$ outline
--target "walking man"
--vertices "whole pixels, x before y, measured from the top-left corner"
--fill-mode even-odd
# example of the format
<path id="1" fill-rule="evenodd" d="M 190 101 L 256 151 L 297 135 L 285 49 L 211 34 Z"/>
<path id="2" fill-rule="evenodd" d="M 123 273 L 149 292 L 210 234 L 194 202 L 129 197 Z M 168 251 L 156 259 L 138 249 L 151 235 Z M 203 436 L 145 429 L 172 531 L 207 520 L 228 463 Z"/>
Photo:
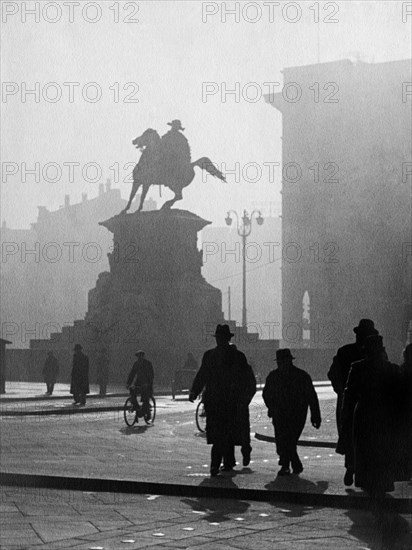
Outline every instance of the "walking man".
<path id="1" fill-rule="evenodd" d="M 53 353 L 54 352 L 49 351 L 42 371 L 43 376 L 46 384 L 47 390 L 46 394 L 50 396 L 52 395 L 59 371 L 59 365 L 57 360 Z"/>
<path id="2" fill-rule="evenodd" d="M 290 464 L 295 474 L 300 474 L 304 469 L 297 453 L 297 443 L 304 428 L 309 406 L 311 413 L 311 423 L 318 430 L 321 424 L 321 418 L 318 398 L 309 374 L 293 365 L 293 357 L 289 349 L 279 349 L 276 353 L 276 360 L 278 367 L 268 375 L 262 395 L 268 410 L 268 415 L 272 420 L 274 427 L 277 451 L 281 468 L 277 475 L 281 476 L 290 475 Z"/>
<path id="3" fill-rule="evenodd" d="M 86 396 L 89 392 L 89 359 L 82 351 L 82 347 L 80 344 L 76 344 L 74 348 L 74 352 L 71 377 L 71 384 L 70 393 L 73 394 L 74 404 L 80 404 L 80 406 L 84 406 L 86 402 Z"/>
<path id="4" fill-rule="evenodd" d="M 154 371 L 153 368 L 152 363 L 145 358 L 145 351 L 140 350 L 135 354 L 137 359 L 133 365 L 128 377 L 126 386 L 130 391 L 131 397 L 135 410 L 138 410 L 139 406 L 137 402 L 137 396 L 138 388 L 140 386 L 142 406 L 142 412 L 144 417 L 150 420 L 150 398 L 153 394 Z"/>
<path id="5" fill-rule="evenodd" d="M 352 363 L 359 361 L 364 358 L 364 343 L 367 337 L 371 335 L 377 335 L 378 333 L 374 326 L 374 322 L 369 319 L 361 319 L 358 326 L 353 329 L 356 336 L 356 341 L 339 348 L 328 373 L 328 377 L 337 396 L 336 413 L 336 419 L 339 438 L 338 444 L 336 449 L 336 453 L 345 455 L 345 465 L 346 471 L 344 477 L 344 483 L 347 487 L 353 484 L 354 468 L 354 455 L 353 446 L 350 440 L 342 437 L 341 428 L 342 421 L 341 416 L 343 396 Z"/>
<path id="6" fill-rule="evenodd" d="M 207 443 L 212 445 L 211 454 L 211 465 L 210 472 L 212 477 L 217 476 L 222 462 L 224 471 L 231 471 L 235 465 L 234 445 L 242 445 L 244 454 L 244 464 L 250 462 L 250 453 L 249 414 L 245 412 L 256 390 L 256 384 L 252 369 L 248 364 L 245 355 L 229 342 L 233 336 L 227 324 L 223 325 L 218 324 L 214 335 L 217 346 L 204 354 L 201 366 L 194 380 L 188 399 L 193 402 L 202 391 L 206 417 L 206 427 Z"/>

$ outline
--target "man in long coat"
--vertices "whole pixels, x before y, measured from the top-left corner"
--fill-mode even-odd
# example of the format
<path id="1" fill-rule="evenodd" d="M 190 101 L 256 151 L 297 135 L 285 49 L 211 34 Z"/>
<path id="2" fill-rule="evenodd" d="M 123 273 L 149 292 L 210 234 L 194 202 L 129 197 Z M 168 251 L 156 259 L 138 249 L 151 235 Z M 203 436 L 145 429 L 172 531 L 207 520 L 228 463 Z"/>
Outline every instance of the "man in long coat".
<path id="1" fill-rule="evenodd" d="M 252 368 L 248 365 L 245 355 L 229 342 L 233 335 L 228 325 L 217 325 L 215 335 L 217 346 L 204 354 L 201 366 L 194 380 L 188 399 L 193 402 L 202 391 L 206 417 L 206 427 L 207 443 L 212 445 L 210 476 L 217 476 L 223 459 L 223 470 L 232 470 L 235 464 L 234 453 L 234 445 L 244 445 L 244 464 L 250 460 L 250 434 L 248 405 L 256 390 L 256 383 Z"/>
<path id="2" fill-rule="evenodd" d="M 369 319 L 361 319 L 358 326 L 353 329 L 356 336 L 356 341 L 339 348 L 334 358 L 331 366 L 328 372 L 328 377 L 337 396 L 336 413 L 336 420 L 339 438 L 336 453 L 345 455 L 345 465 L 346 471 L 344 477 L 344 484 L 348 486 L 353 485 L 354 466 L 353 447 L 348 439 L 345 443 L 340 431 L 341 421 L 341 415 L 343 396 L 352 363 L 360 360 L 364 358 L 364 342 L 367 337 L 374 334 L 379 334 L 375 328 L 373 321 Z"/>
<path id="3" fill-rule="evenodd" d="M 365 359 L 354 363 L 350 372 L 343 399 L 341 432 L 344 438 L 353 439 L 355 464 L 355 485 L 364 489 L 379 502 L 383 499 L 385 492 L 394 490 L 394 483 L 397 479 L 397 473 L 396 468 L 398 464 L 397 449 L 398 415 L 401 376 L 399 367 L 388 361 L 382 342 L 382 337 L 378 335 L 371 335 L 365 341 Z"/>
<path id="4" fill-rule="evenodd" d="M 49 351 L 43 368 L 42 372 L 47 389 L 47 395 L 52 395 L 59 371 L 59 365 L 57 360 L 53 353 L 54 352 Z"/>
<path id="5" fill-rule="evenodd" d="M 311 423 L 318 430 L 321 424 L 321 418 L 318 398 L 309 374 L 293 365 L 293 357 L 289 349 L 279 349 L 276 353 L 276 361 L 279 367 L 269 374 L 266 381 L 262 396 L 268 410 L 268 416 L 272 418 L 274 427 L 277 451 L 281 468 L 277 475 L 283 476 L 290 474 L 290 465 L 292 465 L 293 473 L 300 474 L 304 469 L 297 453 L 297 443 L 304 428 L 309 406 L 311 413 Z"/>
<path id="6" fill-rule="evenodd" d="M 89 392 L 89 359 L 82 351 L 82 347 L 80 344 L 76 344 L 74 348 L 74 353 L 72 366 L 70 394 L 73 394 L 74 404 L 80 404 L 82 407 L 86 402 L 86 396 Z"/>

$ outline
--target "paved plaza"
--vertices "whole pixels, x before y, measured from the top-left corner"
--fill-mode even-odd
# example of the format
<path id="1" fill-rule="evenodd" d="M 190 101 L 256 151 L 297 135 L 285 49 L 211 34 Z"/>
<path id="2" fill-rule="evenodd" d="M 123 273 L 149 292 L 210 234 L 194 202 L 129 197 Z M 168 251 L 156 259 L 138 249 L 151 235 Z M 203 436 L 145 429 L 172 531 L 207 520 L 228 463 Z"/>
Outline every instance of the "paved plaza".
<path id="1" fill-rule="evenodd" d="M 347 550 L 362 549 L 379 550 L 383 549 L 408 550 L 411 544 L 407 518 L 399 515 L 393 517 L 390 527 L 384 530 L 378 528 L 371 514 L 367 511 L 332 509 L 322 507 L 293 505 L 277 502 L 265 503 L 242 500 L 182 498 L 151 494 L 128 495 L 116 493 L 100 493 L 2 487 L 2 513 L 1 550 L 17 550 L 38 548 L 54 550 L 70 548 L 78 550 L 121 550 L 147 548 L 177 548 L 207 550 L 243 549 L 278 550 Z"/>
<path id="2" fill-rule="evenodd" d="M 168 396 L 157 396 L 157 415 L 153 427 L 140 422 L 131 428 L 126 427 L 121 409 L 125 396 L 90 399 L 83 410 L 72 408 L 71 397 L 30 402 L 2 402 L 1 407 L 9 416 L 1 416 L 1 472 L 9 484 L 13 476 L 18 486 L 2 485 L 2 549 L 59 548 L 105 549 L 159 547 L 170 548 L 274 548 L 278 549 L 359 548 L 374 550 L 386 548 L 406 549 L 411 547 L 410 533 L 412 484 L 396 483 L 396 491 L 388 496 L 388 502 L 403 502 L 401 514 L 391 513 L 387 524 L 379 529 L 368 507 L 368 500 L 360 489 L 343 486 L 343 457 L 335 453 L 333 446 L 336 440 L 335 401 L 330 386 L 317 386 L 323 421 L 319 432 L 307 424 L 298 449 L 305 469 L 300 476 L 276 477 L 278 469 L 272 430 L 259 391 L 251 404 L 252 461 L 248 468 L 237 465 L 234 474 L 211 479 L 208 474 L 210 449 L 195 423 L 195 405 L 182 398 L 174 401 Z M 102 492 L 95 485 L 88 491 L 87 485 L 94 481 L 113 484 L 111 493 Z M 44 480 L 51 475 L 56 487 L 69 487 L 77 490 L 46 489 Z M 40 415 L 39 410 L 64 410 L 64 414 Z M 36 475 L 41 487 L 30 487 Z M 12 411 L 21 411 L 23 406 L 24 414 L 13 416 Z M 124 494 L 124 487 L 139 494 Z"/>

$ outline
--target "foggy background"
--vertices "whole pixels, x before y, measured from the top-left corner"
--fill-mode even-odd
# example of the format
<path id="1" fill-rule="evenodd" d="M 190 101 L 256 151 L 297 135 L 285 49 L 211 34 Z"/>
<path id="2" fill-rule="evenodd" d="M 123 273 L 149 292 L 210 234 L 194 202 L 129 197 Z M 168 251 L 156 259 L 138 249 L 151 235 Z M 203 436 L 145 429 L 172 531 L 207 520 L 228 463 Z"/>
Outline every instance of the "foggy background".
<path id="1" fill-rule="evenodd" d="M 138 5 L 137 24 L 127 24 L 121 21 L 127 14 L 120 3 L 120 22 L 115 24 L 111 2 L 101 2 L 102 18 L 94 24 L 84 21 L 78 8 L 72 24 L 65 8 L 60 22 L 49 23 L 41 17 L 37 24 L 29 14 L 23 24 L 21 12 L 8 17 L 2 29 L 2 82 L 26 83 L 29 90 L 38 81 L 41 87 L 48 82 L 59 83 L 63 91 L 62 99 L 56 103 L 37 102 L 28 94 L 26 103 L 22 103 L 20 93 L 2 99 L 2 162 L 26 163 L 29 170 L 37 161 L 42 166 L 49 162 L 59 163 L 64 171 L 58 183 L 37 182 L 28 174 L 26 183 L 21 182 L 21 173 L 2 179 L 1 217 L 11 228 L 27 228 L 36 218 L 38 204 L 54 210 L 61 205 L 65 194 L 70 194 L 72 202 L 79 202 L 83 191 L 95 196 L 97 185 L 84 180 L 80 169 L 76 168 L 75 182 L 69 184 L 68 169 L 63 167 L 63 162 L 98 163 L 102 170 L 102 182 L 111 176 L 114 187 L 119 187 L 124 198 L 128 197 L 132 184 L 113 181 L 114 172 L 108 168 L 118 161 L 120 180 L 124 179 L 131 170 L 123 170 L 124 163 L 137 163 L 139 156 L 130 141 L 151 126 L 162 135 L 169 129 L 166 123 L 175 118 L 180 119 L 192 149 L 192 160 L 206 155 L 221 167 L 224 161 L 228 171 L 248 163 L 281 162 L 281 115 L 261 100 L 253 104 L 241 98 L 237 104 L 232 94 L 224 104 L 219 93 L 202 102 L 202 82 L 227 83 L 227 89 L 256 81 L 267 94 L 264 82 L 282 82 L 281 70 L 285 67 L 349 58 L 378 62 L 408 58 L 411 54 L 411 25 L 402 21 L 402 2 L 339 2 L 338 23 L 327 24 L 322 21 L 324 3 L 320 3 L 320 23 L 314 23 L 313 2 L 298 2 L 303 14 L 299 22 L 291 23 L 282 18 L 282 5 L 274 8 L 274 22 L 269 23 L 269 10 L 262 5 L 262 19 L 250 24 L 242 18 L 236 24 L 234 16 L 227 15 L 227 22 L 223 24 L 221 10 L 202 23 L 202 1 L 130 3 Z M 274 182 L 269 182 L 269 173 L 263 167 L 261 179 L 253 184 L 228 173 L 226 184 L 210 177 L 205 182 L 199 169 L 192 185 L 184 190 L 184 199 L 175 206 L 188 209 L 221 226 L 228 209 L 251 208 L 252 203 L 271 203 L 270 209 L 280 214 L 281 169 L 277 167 Z M 103 91 L 102 99 L 96 103 L 87 103 L 81 96 L 82 85 L 95 81 Z M 139 103 L 125 103 L 121 101 L 133 88 L 123 91 L 122 86 L 129 82 L 137 83 Z M 62 82 L 80 82 L 73 104 L 68 102 L 68 89 Z M 171 193 L 163 188 L 161 199 L 157 187 L 148 194 L 161 204 Z M 117 81 L 120 87 L 120 102 L 114 104 L 114 91 L 109 89 Z"/>

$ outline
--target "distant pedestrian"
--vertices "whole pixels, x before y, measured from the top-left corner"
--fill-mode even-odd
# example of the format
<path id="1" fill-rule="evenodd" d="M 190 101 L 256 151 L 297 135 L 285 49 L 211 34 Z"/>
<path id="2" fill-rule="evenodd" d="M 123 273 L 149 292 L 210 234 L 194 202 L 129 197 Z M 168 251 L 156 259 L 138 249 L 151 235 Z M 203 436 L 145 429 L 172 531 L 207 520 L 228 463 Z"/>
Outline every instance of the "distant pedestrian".
<path id="1" fill-rule="evenodd" d="M 150 402 L 149 398 L 153 396 L 154 370 L 151 362 L 145 358 L 145 353 L 143 350 L 139 350 L 135 355 L 137 359 L 133 365 L 128 377 L 126 386 L 129 390 L 134 408 L 138 411 L 139 407 L 137 400 L 138 391 L 140 389 L 142 405 L 142 414 L 148 421 L 151 417 Z"/>
<path id="2" fill-rule="evenodd" d="M 379 333 L 374 326 L 374 322 L 369 319 L 361 319 L 358 325 L 353 330 L 356 335 L 356 341 L 339 348 L 328 373 L 328 377 L 337 396 L 336 413 L 336 420 L 339 438 L 336 453 L 345 455 L 345 465 L 346 471 L 344 477 L 344 482 L 347 487 L 353 484 L 354 466 L 353 447 L 348 440 L 345 445 L 344 440 L 340 433 L 342 401 L 344 392 L 352 363 L 360 360 L 364 358 L 364 341 L 368 336 Z"/>
<path id="3" fill-rule="evenodd" d="M 59 371 L 59 366 L 58 361 L 54 355 L 53 352 L 49 351 L 46 359 L 44 365 L 42 372 L 47 389 L 46 394 L 50 396 L 52 395 L 57 378 Z"/>
<path id="4" fill-rule="evenodd" d="M 99 386 L 99 393 L 100 397 L 105 397 L 107 392 L 107 387 L 109 376 L 109 360 L 108 353 L 106 348 L 102 348 L 99 352 L 97 359 L 97 382 Z"/>
<path id="5" fill-rule="evenodd" d="M 400 371 L 398 366 L 387 361 L 381 335 L 371 335 L 365 339 L 365 358 L 353 364 L 350 371 L 343 399 L 341 432 L 346 439 L 353 439 L 354 451 L 354 457 L 355 485 L 367 491 L 374 500 L 378 508 L 384 498 L 385 492 L 394 490 L 394 482 L 397 478 L 398 459 L 397 455 L 399 394 L 400 384 Z"/>
<path id="6" fill-rule="evenodd" d="M 244 464 L 250 460 L 250 437 L 248 405 L 256 390 L 256 384 L 252 369 L 248 364 L 245 355 L 229 342 L 233 336 L 227 324 L 223 325 L 218 324 L 214 335 L 218 346 L 204 353 L 201 366 L 194 380 L 188 399 L 192 402 L 203 392 L 203 400 L 206 416 L 206 429 L 207 443 L 212 445 L 210 473 L 212 477 L 218 476 L 222 462 L 224 471 L 231 471 L 235 465 L 234 445 L 242 445 L 244 452 Z"/>
<path id="7" fill-rule="evenodd" d="M 74 350 L 71 378 L 71 384 L 70 393 L 73 394 L 74 404 L 80 404 L 82 407 L 86 402 L 86 396 L 89 392 L 89 359 L 82 351 L 82 347 L 80 344 L 76 344 Z"/>
<path id="8" fill-rule="evenodd" d="M 300 474 L 304 469 L 297 452 L 297 444 L 305 425 L 308 408 L 311 412 L 311 423 L 318 430 L 321 424 L 321 418 L 318 398 L 309 374 L 293 365 L 293 357 L 289 349 L 279 349 L 276 353 L 276 360 L 278 367 L 268 375 L 262 395 L 268 410 L 268 415 L 272 420 L 274 427 L 277 451 L 281 468 L 277 475 L 281 476 L 290 475 L 290 464 L 295 474 Z"/>

